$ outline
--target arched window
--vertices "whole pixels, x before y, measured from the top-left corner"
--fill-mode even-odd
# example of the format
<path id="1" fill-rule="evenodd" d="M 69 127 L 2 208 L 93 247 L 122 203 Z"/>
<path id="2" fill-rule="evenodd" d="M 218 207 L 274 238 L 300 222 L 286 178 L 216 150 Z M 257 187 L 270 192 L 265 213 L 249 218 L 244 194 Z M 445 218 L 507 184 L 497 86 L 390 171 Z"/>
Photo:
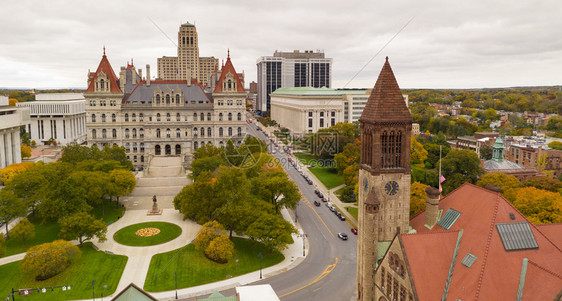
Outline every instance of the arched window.
<path id="1" fill-rule="evenodd" d="M 112 117 L 112 122 L 116 122 L 116 115 L 114 114 L 112 114 L 112 115 L 111 119 Z"/>
<path id="2" fill-rule="evenodd" d="M 193 136 L 196 137 L 197 137 L 198 133 L 198 130 L 195 126 L 193 129 Z"/>
<path id="3" fill-rule="evenodd" d="M 232 129 L 230 126 L 228 129 L 228 136 L 232 136 Z"/>
<path id="4" fill-rule="evenodd" d="M 102 90 L 105 89 L 105 83 L 103 79 L 100 80 L 100 85 Z"/>
<path id="5" fill-rule="evenodd" d="M 176 121 L 179 121 L 177 122 L 181 121 L 181 118 L 180 113 L 177 113 L 176 116 Z"/>
<path id="6" fill-rule="evenodd" d="M 207 121 L 211 121 L 211 113 L 209 113 L 211 112 L 207 113 Z"/>
<path id="7" fill-rule="evenodd" d="M 205 131 L 203 127 L 201 127 L 201 132 L 200 130 L 201 137 L 204 137 L 205 135 Z"/>
<path id="8" fill-rule="evenodd" d="M 140 144 L 140 152 L 143 153 L 145 149 L 144 148 L 144 144 L 142 141 Z M 143 159 L 142 158 L 144 157 L 141 156 L 141 162 Z"/>
<path id="9" fill-rule="evenodd" d="M 96 122 L 96 115 L 94 114 L 91 115 L 91 120 L 92 122 Z"/>
<path id="10" fill-rule="evenodd" d="M 144 162 L 144 157 L 142 154 L 140 157 L 140 162 Z M 142 150 L 141 152 L 143 152 Z"/>
<path id="11" fill-rule="evenodd" d="M 166 131 L 166 136 L 167 138 L 171 138 L 171 132 L 169 128 L 167 128 Z"/>
<path id="12" fill-rule="evenodd" d="M 200 116 L 200 120 L 203 121 L 205 120 L 204 115 L 204 113 L 201 113 Z"/>
<path id="13" fill-rule="evenodd" d="M 132 137 L 135 138 L 137 137 L 137 131 L 134 127 L 132 130 Z"/>
<path id="14" fill-rule="evenodd" d="M 212 136 L 212 129 L 210 126 L 207 130 L 207 136 L 210 137 Z"/>
<path id="15" fill-rule="evenodd" d="M 144 130 L 142 127 L 139 131 L 139 134 L 140 138 L 144 138 Z"/>
<path id="16" fill-rule="evenodd" d="M 159 104 L 160 104 L 160 95 L 156 95 L 156 103 Z"/>
<path id="17" fill-rule="evenodd" d="M 242 115 L 240 112 L 237 114 L 237 120 L 240 121 L 241 121 Z"/>
<path id="18" fill-rule="evenodd" d="M 179 104 L 180 102 L 180 95 L 178 94 L 176 94 L 176 104 Z"/>
<path id="19" fill-rule="evenodd" d="M 126 152 L 130 152 L 130 143 L 127 143 L 125 144 Z"/>
<path id="20" fill-rule="evenodd" d="M 137 156 L 135 156 L 137 155 L 133 156 L 133 162 L 136 163 L 137 161 Z M 136 152 L 135 148 L 132 149 Z"/>
<path id="21" fill-rule="evenodd" d="M 232 121 L 232 113 L 229 112 L 228 115 L 228 121 Z"/>
<path id="22" fill-rule="evenodd" d="M 102 118 L 101 116 L 102 122 L 106 122 L 106 115 L 104 114 L 102 114 Z"/>
<path id="23" fill-rule="evenodd" d="M 170 96 L 168 93 L 166 96 L 166 104 L 170 104 Z"/>
<path id="24" fill-rule="evenodd" d="M 107 138 L 107 133 L 106 129 L 102 129 L 102 138 Z"/>
<path id="25" fill-rule="evenodd" d="M 125 122 L 128 122 L 129 120 L 129 116 L 127 112 L 125 115 Z"/>
<path id="26" fill-rule="evenodd" d="M 221 126 L 219 129 L 219 137 L 222 137 L 223 135 L 223 129 Z"/>
<path id="27" fill-rule="evenodd" d="M 133 152 L 137 152 L 137 144 L 135 141 L 133 144 Z"/>
<path id="28" fill-rule="evenodd" d="M 132 121 L 135 122 L 136 122 L 136 115 L 134 112 L 132 115 Z"/>
<path id="29" fill-rule="evenodd" d="M 181 138 L 181 132 L 179 128 L 176 128 L 176 138 Z"/>
<path id="30" fill-rule="evenodd" d="M 142 122 L 143 122 L 143 116 L 144 118 L 143 113 L 140 113 L 139 116 L 139 121 Z"/>
<path id="31" fill-rule="evenodd" d="M 171 121 L 171 117 L 170 113 L 167 113 L 166 118 L 168 122 Z"/>
<path id="32" fill-rule="evenodd" d="M 194 113 L 193 116 L 193 121 L 197 121 L 197 113 Z"/>
<path id="33" fill-rule="evenodd" d="M 223 147 L 224 145 L 223 141 L 220 141 L 219 143 L 219 147 Z"/>
<path id="34" fill-rule="evenodd" d="M 112 138 L 117 138 L 117 130 L 116 129 L 112 129 Z"/>
<path id="35" fill-rule="evenodd" d="M 157 129 L 156 132 L 156 137 L 159 138 L 161 137 L 161 133 L 160 129 Z"/>
<path id="36" fill-rule="evenodd" d="M 242 129 L 243 128 L 239 127 L 237 129 L 237 134 L 238 136 L 242 136 Z"/>
<path id="37" fill-rule="evenodd" d="M 227 83 L 228 89 L 231 89 L 232 87 L 232 81 L 229 79 Z"/>
<path id="38" fill-rule="evenodd" d="M 94 128 L 92 131 L 92 138 L 95 139 L 97 138 L 96 130 Z"/>
<path id="39" fill-rule="evenodd" d="M 157 121 L 161 121 L 161 114 L 159 113 L 157 113 Z"/>
<path id="40" fill-rule="evenodd" d="M 222 121 L 223 119 L 223 113 L 219 113 L 219 121 Z"/>
<path id="41" fill-rule="evenodd" d="M 198 143 L 196 140 L 194 143 L 193 141 L 193 147 L 195 151 L 198 147 Z"/>
<path id="42" fill-rule="evenodd" d="M 125 130 L 125 138 L 129 138 L 130 132 L 128 128 L 126 129 Z"/>

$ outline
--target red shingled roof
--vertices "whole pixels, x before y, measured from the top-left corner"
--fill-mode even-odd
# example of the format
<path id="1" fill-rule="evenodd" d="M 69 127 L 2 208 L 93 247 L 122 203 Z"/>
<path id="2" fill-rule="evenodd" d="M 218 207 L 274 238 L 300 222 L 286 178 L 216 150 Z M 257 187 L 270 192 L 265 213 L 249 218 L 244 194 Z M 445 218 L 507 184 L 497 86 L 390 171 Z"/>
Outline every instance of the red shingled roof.
<path id="1" fill-rule="evenodd" d="M 404 100 L 403 96 L 392 70 L 387 57 L 384 65 L 380 73 L 362 114 L 359 120 L 362 122 L 374 123 L 381 122 L 401 122 L 410 123 L 412 122 L 412 118 Z"/>
<path id="2" fill-rule="evenodd" d="M 542 231 L 547 228 L 530 225 L 539 248 L 506 252 L 496 227 L 496 223 L 528 222 L 529 221 L 498 193 L 467 183 L 452 192 L 440 201 L 439 207 L 445 213 L 450 207 L 462 213 L 448 231 L 436 224 L 430 231 L 425 225 L 425 212 L 413 218 L 409 223 L 419 234 L 402 234 L 404 248 L 416 289 L 421 300 L 436 300 L 442 297 L 445 283 L 443 279 L 448 275 L 451 258 L 448 254 L 454 251 L 454 244 L 450 242 L 456 239 L 457 231 L 464 229 L 447 298 L 451 300 L 514 300 L 517 294 L 523 258 L 528 258 L 538 269 L 532 268 L 527 271 L 526 279 L 534 278 L 529 285 L 525 283 L 524 294 L 534 300 L 551 300 L 562 289 L 562 279 L 558 274 L 543 271 L 562 271 L 562 250 L 553 243 L 559 239 L 560 232 L 550 231 Z M 460 263 L 467 253 L 474 254 L 477 258 L 470 269 Z M 510 217 L 510 212 L 516 217 L 513 221 Z M 548 296 L 548 298 L 534 298 L 537 296 Z M 554 233 L 556 238 L 549 237 Z M 425 240 L 431 238 L 430 242 Z M 437 288 L 435 282 L 439 284 Z"/>
<path id="3" fill-rule="evenodd" d="M 85 92 L 95 92 L 95 81 L 100 72 L 104 72 L 106 75 L 110 83 L 110 92 L 122 92 L 118 83 L 118 79 L 113 70 L 105 54 L 105 47 L 104 49 L 104 53 L 97 69 L 96 72 L 92 72 L 89 74 L 94 74 L 90 81 L 88 87 Z"/>
<path id="4" fill-rule="evenodd" d="M 235 81 L 236 82 L 237 92 L 245 92 L 244 88 L 238 75 L 238 74 L 233 66 L 229 55 L 228 55 L 226 63 L 222 69 L 221 70 L 221 74 L 219 79 L 213 92 L 213 93 L 222 92 L 223 92 L 223 82 L 227 74 L 232 74 Z"/>

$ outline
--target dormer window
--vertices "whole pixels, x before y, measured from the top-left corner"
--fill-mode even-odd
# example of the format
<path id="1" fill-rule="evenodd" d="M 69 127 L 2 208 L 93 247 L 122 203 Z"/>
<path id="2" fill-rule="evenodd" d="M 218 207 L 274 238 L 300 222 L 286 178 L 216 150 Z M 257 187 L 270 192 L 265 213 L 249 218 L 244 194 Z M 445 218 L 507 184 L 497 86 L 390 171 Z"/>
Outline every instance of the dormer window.
<path id="1" fill-rule="evenodd" d="M 229 90 L 232 89 L 232 82 L 233 81 L 229 80 L 228 79 L 227 86 Z M 102 84 L 103 86 L 103 81 Z"/>
<path id="2" fill-rule="evenodd" d="M 100 86 L 101 90 L 105 90 L 105 82 L 102 78 L 100 81 Z"/>

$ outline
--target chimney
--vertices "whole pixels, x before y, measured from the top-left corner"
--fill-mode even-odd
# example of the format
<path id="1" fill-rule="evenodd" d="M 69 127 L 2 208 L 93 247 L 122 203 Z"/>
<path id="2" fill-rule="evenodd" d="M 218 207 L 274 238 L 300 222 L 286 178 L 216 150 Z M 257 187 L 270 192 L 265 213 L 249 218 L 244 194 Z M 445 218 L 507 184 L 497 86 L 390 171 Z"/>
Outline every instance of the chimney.
<path id="1" fill-rule="evenodd" d="M 136 73 L 135 75 L 136 71 L 134 65 L 131 69 L 131 78 L 132 76 L 131 80 L 133 85 L 136 85 L 137 82 L 136 81 L 137 77 L 136 79 Z"/>
<path id="2" fill-rule="evenodd" d="M 126 82 L 126 70 L 124 66 L 121 66 L 120 75 L 120 82 L 119 80 L 121 90 L 123 91 L 124 90 L 124 86 Z"/>
<path id="3" fill-rule="evenodd" d="M 142 81 L 143 80 L 142 73 L 142 69 L 138 69 L 139 81 Z"/>
<path id="4" fill-rule="evenodd" d="M 501 187 L 491 184 L 486 184 L 485 187 L 487 189 L 494 192 L 501 193 Z"/>
<path id="5" fill-rule="evenodd" d="M 148 63 L 146 66 L 146 86 L 149 87 L 150 85 L 150 66 Z"/>
<path id="6" fill-rule="evenodd" d="M 438 220 L 439 204 L 439 200 L 440 194 L 438 189 L 430 186 L 426 187 L 426 197 L 425 222 L 425 226 L 431 230 Z"/>

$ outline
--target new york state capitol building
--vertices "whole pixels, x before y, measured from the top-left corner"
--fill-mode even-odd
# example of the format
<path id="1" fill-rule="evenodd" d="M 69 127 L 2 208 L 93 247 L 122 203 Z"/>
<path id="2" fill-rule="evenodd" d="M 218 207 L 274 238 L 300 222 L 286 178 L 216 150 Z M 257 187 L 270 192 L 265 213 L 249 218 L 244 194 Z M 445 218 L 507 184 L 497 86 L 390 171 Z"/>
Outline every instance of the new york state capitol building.
<path id="1" fill-rule="evenodd" d="M 116 145 L 124 147 L 128 158 L 138 170 L 146 165 L 151 156 L 181 156 L 185 167 L 189 167 L 194 150 L 206 144 L 211 144 L 221 148 L 230 139 L 236 144 L 240 144 L 246 132 L 245 103 L 246 94 L 242 80 L 235 70 L 229 55 L 223 67 L 212 75 L 208 84 L 205 88 L 195 80 L 150 80 L 150 66 L 146 64 L 146 79 L 142 75 L 142 70 L 137 70 L 132 63 L 122 67 L 117 78 L 103 49 L 104 53 L 96 71 L 88 73 L 88 87 L 84 94 L 86 102 L 87 145 L 108 146 Z"/>

